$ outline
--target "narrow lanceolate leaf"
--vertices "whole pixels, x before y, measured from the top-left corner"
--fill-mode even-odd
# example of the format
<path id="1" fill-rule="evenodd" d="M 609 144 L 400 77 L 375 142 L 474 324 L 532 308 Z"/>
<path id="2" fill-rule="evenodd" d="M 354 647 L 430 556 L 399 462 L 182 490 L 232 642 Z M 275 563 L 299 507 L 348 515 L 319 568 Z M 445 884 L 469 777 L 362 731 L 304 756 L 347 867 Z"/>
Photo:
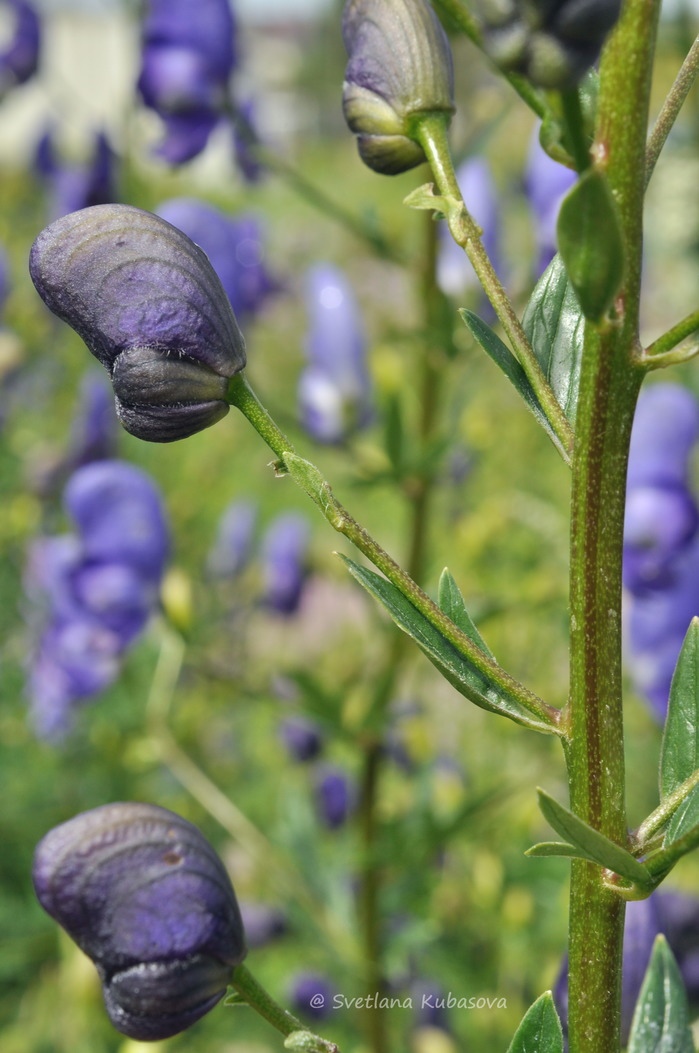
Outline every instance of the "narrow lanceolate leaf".
<path id="1" fill-rule="evenodd" d="M 472 620 L 466 608 L 462 594 L 451 572 L 445 567 L 440 577 L 438 589 L 438 607 L 490 658 L 494 657 Z"/>
<path id="2" fill-rule="evenodd" d="M 664 839 L 664 847 L 667 847 L 677 841 L 692 830 L 699 827 L 699 787 L 695 787 L 674 813 L 667 826 Z"/>
<path id="3" fill-rule="evenodd" d="M 592 862 L 598 861 L 588 854 L 582 849 L 568 843 L 556 842 L 542 842 L 534 845 L 525 851 L 525 855 L 531 857 L 547 857 L 580 858 Z"/>
<path id="4" fill-rule="evenodd" d="M 561 1025 L 551 992 L 549 990 L 539 997 L 526 1013 L 519 1026 L 508 1049 L 508 1053 L 564 1053 L 563 1037 Z"/>
<path id="5" fill-rule="evenodd" d="M 521 365 L 509 349 L 487 324 L 471 311 L 461 308 L 460 314 L 465 324 L 477 342 L 502 371 L 518 392 L 531 412 L 560 451 L 568 458 L 538 399 L 536 394 Z"/>
<path id="6" fill-rule="evenodd" d="M 675 669 L 670 692 L 660 760 L 660 794 L 662 801 L 675 791 L 699 766 L 699 618 L 694 618 L 689 627 Z"/>
<path id="7" fill-rule="evenodd" d="M 543 815 L 560 836 L 565 838 L 567 843 L 579 850 L 581 858 L 586 858 L 643 887 L 647 887 L 651 883 L 649 875 L 645 867 L 623 847 L 617 845 L 602 834 L 591 827 L 545 792 L 539 788 L 539 804 Z"/>
<path id="8" fill-rule="evenodd" d="M 635 1009 L 627 1053 L 695 1053 L 689 1025 L 689 1014 L 685 989 L 679 969 L 664 936 L 659 935 L 656 939 L 651 958 Z"/>
<path id="9" fill-rule="evenodd" d="M 384 578 L 370 570 L 341 555 L 350 572 L 360 584 L 382 604 L 399 627 L 410 636 L 451 685 L 465 697 L 481 708 L 507 717 L 524 726 L 543 732 L 553 732 L 552 727 L 523 707 L 517 699 L 509 695 L 466 660 L 432 623 L 407 600 L 399 590 Z M 473 626 L 474 637 L 462 626 L 473 642 L 480 646 L 480 638 Z"/>
<path id="10" fill-rule="evenodd" d="M 537 283 L 525 310 L 522 321 L 523 328 L 546 377 L 571 426 L 575 424 L 583 348 L 585 319 L 578 299 L 560 256 L 556 255 Z"/>
<path id="11" fill-rule="evenodd" d="M 557 239 L 560 253 L 569 278 L 575 288 L 584 316 L 594 322 L 599 323 L 611 307 L 623 281 L 624 271 L 624 250 L 618 210 L 604 173 L 593 167 L 582 174 L 561 205 L 557 227 Z"/>

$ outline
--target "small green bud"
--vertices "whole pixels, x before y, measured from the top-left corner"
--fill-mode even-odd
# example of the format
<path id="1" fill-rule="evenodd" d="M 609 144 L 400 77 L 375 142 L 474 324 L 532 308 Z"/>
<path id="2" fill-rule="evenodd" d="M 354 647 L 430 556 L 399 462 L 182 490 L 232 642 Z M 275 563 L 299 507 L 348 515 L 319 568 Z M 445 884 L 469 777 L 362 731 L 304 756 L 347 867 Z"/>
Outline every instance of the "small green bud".
<path id="1" fill-rule="evenodd" d="M 425 161 L 423 149 L 415 137 L 415 116 L 424 113 L 453 113 L 453 64 L 448 38 L 428 0 L 348 0 L 344 8 L 342 31 L 349 58 L 343 89 L 343 110 L 349 127 L 356 134 L 361 158 L 372 169 L 383 174 L 397 174 L 408 170 Z"/>

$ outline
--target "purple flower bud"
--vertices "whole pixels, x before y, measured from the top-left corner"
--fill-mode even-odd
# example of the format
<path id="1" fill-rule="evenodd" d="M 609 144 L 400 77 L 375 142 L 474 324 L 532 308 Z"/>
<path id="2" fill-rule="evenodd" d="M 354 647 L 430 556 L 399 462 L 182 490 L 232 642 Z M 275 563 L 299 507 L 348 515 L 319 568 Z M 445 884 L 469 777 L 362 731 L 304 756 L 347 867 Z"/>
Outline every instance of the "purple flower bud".
<path id="1" fill-rule="evenodd" d="M 337 769 L 328 768 L 321 772 L 315 786 L 316 804 L 319 817 L 324 824 L 331 830 L 337 829 L 344 825 L 352 812 L 355 802 L 355 796 L 354 789 L 345 773 Z"/>
<path id="2" fill-rule="evenodd" d="M 224 290 L 205 254 L 183 233 L 159 217 L 127 205 L 93 206 L 55 221 L 37 237 L 30 254 L 30 272 L 35 286 L 49 308 L 74 328 L 112 377 L 118 414 L 125 428 L 138 437 L 161 443 L 183 438 L 216 422 L 228 413 L 227 381 L 245 366 L 244 342 Z"/>
<path id="3" fill-rule="evenodd" d="M 474 157 L 466 160 L 456 169 L 456 177 L 466 206 L 483 233 L 481 241 L 497 271 L 499 262 L 499 211 L 492 173 L 489 165 L 483 158 Z M 452 238 L 447 226 L 444 222 L 439 228 L 440 244 L 437 268 L 437 278 L 440 288 L 448 295 L 458 296 L 467 288 L 480 286 L 471 265 L 462 248 Z"/>
<path id="4" fill-rule="evenodd" d="M 150 478 L 136 467 L 122 461 L 98 461 L 81 468 L 73 475 L 66 488 L 64 497 L 66 508 L 77 526 L 81 537 L 83 557 L 87 561 L 112 563 L 120 562 L 135 569 L 148 581 L 159 582 L 169 550 L 168 531 L 161 499 Z"/>
<path id="5" fill-rule="evenodd" d="M 304 717 L 299 716 L 286 719 L 280 725 L 280 737 L 287 751 L 292 759 L 303 764 L 318 757 L 322 750 L 323 744 L 323 737 L 320 729 L 316 723 Z"/>
<path id="6" fill-rule="evenodd" d="M 41 25 L 37 14 L 33 6 L 23 0 L 7 0 L 6 6 L 11 7 L 14 18 L 14 34 L 0 55 L 0 95 L 16 85 L 24 83 L 36 73 L 39 64 L 41 37 Z"/>
<path id="7" fill-rule="evenodd" d="M 51 131 L 46 131 L 40 140 L 35 155 L 35 168 L 47 184 L 50 198 L 49 215 L 52 220 L 89 206 L 113 202 L 116 197 L 114 182 L 115 156 L 105 134 L 100 132 L 95 137 L 93 153 L 89 162 L 81 164 L 65 164 L 60 162 L 56 155 Z"/>
<path id="8" fill-rule="evenodd" d="M 94 962 L 100 975 L 107 1012 L 115 1028 L 127 1036 L 144 1041 L 163 1039 L 185 1030 L 214 1006 L 224 994 L 232 968 L 242 961 L 246 952 L 241 917 L 230 880 L 215 851 L 196 827 L 168 810 L 153 805 L 130 802 L 106 805 L 81 814 L 50 831 L 37 846 L 33 868 L 34 887 L 40 903 Z"/>
<path id="9" fill-rule="evenodd" d="M 627 485 L 629 490 L 636 486 L 686 486 L 688 478 L 688 459 L 699 436 L 699 404 L 695 396 L 684 387 L 671 383 L 658 383 L 643 389 L 639 397 L 633 424 L 630 448 Z"/>
<path id="10" fill-rule="evenodd" d="M 262 309 L 270 296 L 278 290 L 278 286 L 265 267 L 265 254 L 263 232 L 260 222 L 252 215 L 243 215 L 233 218 L 213 206 L 192 198 L 175 198 L 162 203 L 156 213 L 183 232 L 204 250 L 218 276 L 236 315 L 242 321 L 252 320 Z"/>
<path id="11" fill-rule="evenodd" d="M 687 490 L 678 486 L 646 486 L 638 485 L 628 490 L 625 516 L 623 578 L 625 586 L 634 593 L 646 588 L 658 588 L 668 584 L 667 578 L 673 559 L 695 536 L 699 522 L 699 515 L 695 502 Z"/>
<path id="12" fill-rule="evenodd" d="M 289 513 L 278 516 L 267 530 L 262 541 L 262 555 L 264 579 L 264 602 L 271 609 L 279 614 L 288 616 L 296 612 L 299 606 L 307 574 L 306 557 L 310 536 L 309 524 L 305 516 L 297 513 Z"/>
<path id="13" fill-rule="evenodd" d="M 306 302 L 309 321 L 306 343 L 308 365 L 301 375 L 299 386 L 299 400 L 305 427 L 312 436 L 320 442 L 335 443 L 342 441 L 349 432 L 367 424 L 371 415 L 371 385 L 366 363 L 366 343 L 358 307 L 352 289 L 343 273 L 331 265 L 319 264 L 309 270 L 306 283 Z"/>
<path id="14" fill-rule="evenodd" d="M 235 61 L 235 26 L 228 0 L 201 0 L 194 6 L 190 0 L 149 0 L 143 31 L 143 55 L 138 87 L 145 104 L 156 111 L 166 124 L 166 139 L 157 152 L 172 164 L 180 164 L 191 159 L 203 150 L 211 132 L 218 122 L 227 98 L 228 83 Z"/>
<path id="15" fill-rule="evenodd" d="M 406 171 L 425 161 L 423 149 L 414 137 L 414 118 L 420 113 L 439 112 L 451 115 L 454 109 L 452 57 L 448 39 L 437 16 L 427 0 L 348 0 L 344 9 L 342 29 L 344 41 L 349 58 L 343 88 L 343 111 L 350 129 L 355 133 L 361 158 L 371 169 L 384 174 L 395 174 Z"/>
<path id="16" fill-rule="evenodd" d="M 289 995 L 292 1006 L 302 1017 L 309 1018 L 316 1021 L 326 1019 L 332 1010 L 332 1002 L 336 989 L 330 984 L 325 976 L 308 971 L 299 973 L 291 980 Z"/>
<path id="17" fill-rule="evenodd" d="M 207 561 L 208 570 L 212 577 L 221 578 L 232 578 L 238 575 L 248 563 L 251 555 L 259 509 L 253 501 L 235 501 L 228 506 L 220 521 L 215 542 Z"/>
<path id="18" fill-rule="evenodd" d="M 596 61 L 607 34 L 619 17 L 622 0 L 510 0 L 479 0 L 484 32 L 484 47 L 501 68 L 523 74 L 534 83 L 546 88 L 565 88 L 574 85 Z"/>
<path id="19" fill-rule="evenodd" d="M 561 203 L 563 199 L 577 179 L 577 174 L 551 158 L 541 146 L 539 136 L 539 125 L 532 134 L 524 180 L 525 191 L 532 210 L 538 251 L 537 274 L 541 274 L 552 260 L 557 250 L 556 226 Z"/>

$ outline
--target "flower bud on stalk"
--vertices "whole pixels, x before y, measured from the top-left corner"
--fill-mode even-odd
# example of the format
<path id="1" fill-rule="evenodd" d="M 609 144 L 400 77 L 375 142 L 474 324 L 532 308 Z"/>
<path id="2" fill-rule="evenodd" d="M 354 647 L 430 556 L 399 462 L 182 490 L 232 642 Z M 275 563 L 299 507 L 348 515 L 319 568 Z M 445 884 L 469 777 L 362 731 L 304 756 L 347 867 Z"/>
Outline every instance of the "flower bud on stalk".
<path id="1" fill-rule="evenodd" d="M 196 827 L 168 810 L 152 805 L 132 802 L 109 804 L 83 813 L 51 830 L 37 846 L 33 868 L 34 887 L 41 904 L 95 963 L 100 977 L 107 1011 L 115 1028 L 129 1037 L 147 1041 L 167 1038 L 188 1028 L 215 1005 L 225 993 L 233 968 L 241 963 L 246 952 L 240 912 L 228 875 L 219 857 Z"/>
<path id="2" fill-rule="evenodd" d="M 35 241 L 30 254 L 30 274 L 39 294 L 54 313 L 71 325 L 112 376 L 117 414 L 127 431 L 148 441 L 167 442 L 184 438 L 217 422 L 229 412 L 226 392 L 229 379 L 245 367 L 245 343 L 223 287 L 204 252 L 179 230 L 155 215 L 127 205 L 98 205 L 63 217 L 46 228 Z"/>
<path id="3" fill-rule="evenodd" d="M 572 87 L 597 60 L 606 36 L 620 16 L 621 0 L 478 0 L 484 28 L 483 46 L 496 64 L 507 71 L 520 73 L 540 87 L 562 89 Z"/>
<path id="4" fill-rule="evenodd" d="M 437 16 L 427 0 L 348 0 L 344 8 L 342 31 L 349 58 L 343 89 L 343 110 L 350 129 L 356 134 L 361 158 L 372 169 L 383 174 L 394 175 L 408 170 L 425 161 L 423 150 L 415 135 L 415 118 L 422 114 L 440 112 L 450 116 L 454 112 L 453 65 L 449 42 Z"/>

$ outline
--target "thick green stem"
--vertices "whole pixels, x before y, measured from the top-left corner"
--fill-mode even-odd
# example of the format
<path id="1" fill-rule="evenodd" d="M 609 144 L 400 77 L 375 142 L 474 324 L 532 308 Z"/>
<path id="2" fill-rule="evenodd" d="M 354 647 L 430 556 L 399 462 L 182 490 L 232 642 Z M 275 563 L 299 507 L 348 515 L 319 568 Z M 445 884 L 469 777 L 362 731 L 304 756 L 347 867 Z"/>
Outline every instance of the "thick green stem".
<path id="1" fill-rule="evenodd" d="M 621 575 L 626 472 L 632 420 L 642 376 L 637 360 L 641 261 L 645 142 L 652 61 L 659 8 L 659 0 L 626 0 L 619 22 L 604 51 L 601 65 L 599 106 L 593 156 L 595 164 L 605 171 L 621 217 L 626 269 L 625 284 L 616 302 L 619 323 L 600 332 L 587 324 L 576 425 L 571 528 L 571 692 L 567 717 L 570 737 L 566 749 L 572 811 L 619 845 L 627 846 L 621 664 Z M 624 906 L 618 897 L 603 886 L 600 869 L 580 860 L 572 864 L 569 964 L 569 1053 L 610 1053 L 619 1049 L 621 966 Z"/>
<path id="2" fill-rule="evenodd" d="M 498 277 L 481 241 L 481 231 L 464 204 L 454 171 L 447 139 L 445 117 L 440 114 L 428 114 L 416 119 L 415 134 L 422 145 L 431 167 L 434 178 L 441 195 L 454 199 L 463 205 L 459 218 L 459 231 L 450 228 L 453 236 L 466 253 L 482 286 L 543 409 L 564 449 L 570 454 L 574 442 L 570 425 L 533 351 L 512 304 Z"/>

